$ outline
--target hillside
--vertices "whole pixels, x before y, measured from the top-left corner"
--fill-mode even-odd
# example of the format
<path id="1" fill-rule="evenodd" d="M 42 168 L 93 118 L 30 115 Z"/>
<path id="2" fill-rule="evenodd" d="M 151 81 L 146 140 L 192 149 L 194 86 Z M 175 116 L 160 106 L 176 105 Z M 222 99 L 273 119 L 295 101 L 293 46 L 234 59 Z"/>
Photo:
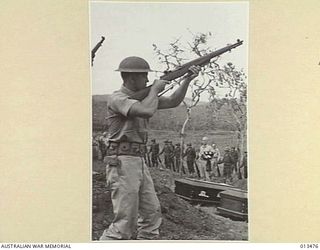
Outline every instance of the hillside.
<path id="1" fill-rule="evenodd" d="M 186 130 L 205 130 L 212 129 L 216 130 L 233 131 L 235 130 L 235 121 L 230 112 L 223 106 L 218 113 L 214 114 L 212 112 L 208 107 L 208 103 L 200 102 L 197 106 L 192 109 L 191 114 L 191 119 L 187 125 Z M 150 119 L 149 124 L 151 129 L 159 130 L 163 129 L 168 130 L 180 131 L 182 125 L 186 117 L 186 107 L 182 104 L 176 108 L 163 110 L 158 110 L 154 116 Z M 94 95 L 92 99 L 93 115 L 93 126 L 94 130 L 101 130 L 105 127 L 106 108 L 108 101 L 108 95 Z M 187 103 L 190 99 L 186 98 Z"/>
<path id="2" fill-rule="evenodd" d="M 173 173 L 168 170 L 161 170 L 154 168 L 149 169 L 153 180 L 156 192 L 161 205 L 162 219 L 162 223 L 160 229 L 160 240 L 231 240 L 244 241 L 248 240 L 248 223 L 244 221 L 236 221 L 223 217 L 217 213 L 215 208 L 211 206 L 206 206 L 192 205 L 179 197 L 174 192 L 174 178 L 180 178 L 178 174 Z M 98 240 L 104 229 L 108 227 L 112 221 L 113 217 L 112 205 L 109 191 L 106 187 L 105 182 L 105 166 L 103 162 L 99 161 L 93 161 L 93 190 L 92 203 L 93 207 L 92 220 L 92 240 Z"/>

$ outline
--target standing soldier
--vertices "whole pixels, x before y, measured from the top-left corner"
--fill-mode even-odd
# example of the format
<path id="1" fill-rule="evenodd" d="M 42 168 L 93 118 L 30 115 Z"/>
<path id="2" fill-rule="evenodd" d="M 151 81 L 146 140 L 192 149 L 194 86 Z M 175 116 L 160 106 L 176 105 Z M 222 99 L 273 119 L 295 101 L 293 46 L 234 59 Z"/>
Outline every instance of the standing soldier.
<path id="1" fill-rule="evenodd" d="M 101 158 L 101 153 L 99 148 L 99 144 L 97 138 L 93 138 L 92 141 L 92 149 L 93 147 L 92 154 L 93 160 L 97 160 L 96 159 L 100 160 Z"/>
<path id="2" fill-rule="evenodd" d="M 133 233 L 137 228 L 137 239 L 145 240 L 148 239 L 157 239 L 159 235 L 159 228 L 161 224 L 161 209 L 148 168 L 144 162 L 143 155 L 145 152 L 143 150 L 147 141 L 147 128 L 149 118 L 153 116 L 157 109 L 164 109 L 178 106 L 184 98 L 190 82 L 199 74 L 200 67 L 190 67 L 191 74 L 187 75 L 179 86 L 171 96 L 164 96 L 158 97 L 158 94 L 164 90 L 165 86 L 168 82 L 163 80 L 155 80 L 144 99 L 140 100 L 135 99 L 136 93 L 146 88 L 148 80 L 148 72 L 151 71 L 148 63 L 143 59 L 139 57 L 128 57 L 121 62 L 118 69 L 121 73 L 123 84 L 120 90 L 114 92 L 110 97 L 107 108 L 107 120 L 109 131 L 109 140 L 107 152 L 106 163 L 107 185 L 111 191 L 114 218 L 108 229 L 105 230 L 99 240 L 110 240 L 131 239 Z"/>
<path id="3" fill-rule="evenodd" d="M 178 172 L 179 172 L 180 168 L 181 160 L 181 155 L 182 151 L 180 150 L 182 150 L 180 146 L 180 143 L 177 143 L 175 148 L 174 150 L 175 166 L 175 171 Z M 183 170 L 183 169 L 184 168 L 180 169 Z"/>
<path id="4" fill-rule="evenodd" d="M 149 156 L 147 144 L 145 144 L 145 145 L 141 147 L 144 149 L 142 149 L 144 153 L 143 156 L 145 163 L 148 167 L 151 167 L 150 156 Z"/>
<path id="5" fill-rule="evenodd" d="M 232 176 L 233 159 L 231 154 L 230 149 L 229 147 L 226 147 L 224 151 L 225 151 L 223 158 L 217 163 L 223 163 L 223 175 L 225 179 L 225 182 L 231 182 Z"/>
<path id="6" fill-rule="evenodd" d="M 177 171 L 175 165 L 175 147 L 172 142 L 172 141 L 169 140 L 168 143 L 169 143 L 170 151 L 170 158 L 169 156 L 170 162 L 170 168 L 174 171 L 176 172 Z"/>
<path id="7" fill-rule="evenodd" d="M 152 143 L 150 147 L 150 149 L 149 153 L 151 153 L 151 161 L 152 167 L 158 167 L 158 160 L 159 150 L 160 152 L 159 148 L 159 144 L 155 142 L 157 141 L 154 139 L 151 140 Z"/>
<path id="8" fill-rule="evenodd" d="M 243 168 L 244 177 L 246 180 L 248 176 L 247 171 L 247 151 L 244 151 L 244 155 L 240 166 L 240 169 Z"/>
<path id="9" fill-rule="evenodd" d="M 233 148 L 232 146 L 231 151 L 230 153 L 233 160 L 232 169 L 232 173 L 233 171 L 237 172 L 238 168 L 238 163 L 239 155 L 234 146 Z"/>
<path id="10" fill-rule="evenodd" d="M 206 180 L 209 181 L 210 181 L 211 166 L 211 161 L 213 154 L 213 148 L 209 145 L 208 144 L 208 139 L 207 137 L 203 137 L 202 140 L 202 144 L 200 148 L 199 157 L 199 167 L 201 178 Z"/>
<path id="11" fill-rule="evenodd" d="M 217 176 L 220 177 L 221 175 L 220 170 L 218 165 L 218 161 L 220 158 L 220 152 L 217 146 L 215 145 L 217 144 L 212 144 L 213 151 L 212 166 L 213 170 L 216 170 L 217 172 Z"/>
<path id="12" fill-rule="evenodd" d="M 193 175 L 195 172 L 194 167 L 196 156 L 196 152 L 194 148 L 193 148 L 191 143 L 188 143 L 187 146 L 187 148 L 184 154 L 184 158 L 186 156 L 188 170 L 191 175 Z"/>
<path id="13" fill-rule="evenodd" d="M 196 157 L 194 167 L 195 165 L 195 169 L 197 173 L 198 178 L 201 178 L 200 169 L 200 164 L 199 160 L 200 162 L 200 156 L 199 158 L 200 153 L 200 149 L 197 149 L 196 152 Z"/>
<path id="14" fill-rule="evenodd" d="M 101 150 L 102 160 L 103 160 L 106 155 L 107 147 L 108 139 L 107 132 L 103 132 L 103 134 L 99 137 L 98 141 L 99 145 L 100 152 Z"/>
<path id="15" fill-rule="evenodd" d="M 163 148 L 159 154 L 160 156 L 163 152 L 164 154 L 164 160 L 165 168 L 170 169 L 171 169 L 172 164 L 171 161 L 172 148 L 169 144 L 169 141 L 167 140 L 163 142 L 165 143 L 165 144 Z"/>

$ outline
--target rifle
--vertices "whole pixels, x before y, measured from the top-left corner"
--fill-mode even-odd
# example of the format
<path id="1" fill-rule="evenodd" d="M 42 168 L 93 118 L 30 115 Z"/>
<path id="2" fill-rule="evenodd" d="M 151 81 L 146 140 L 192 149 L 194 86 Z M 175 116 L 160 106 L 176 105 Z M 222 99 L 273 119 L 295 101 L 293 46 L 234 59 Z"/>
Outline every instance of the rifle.
<path id="1" fill-rule="evenodd" d="M 103 36 L 101 36 L 101 39 L 92 50 L 91 53 L 91 66 L 93 66 L 93 63 L 95 55 L 97 51 L 102 45 L 103 41 L 104 43 L 105 37 Z"/>
<path id="2" fill-rule="evenodd" d="M 186 63 L 171 71 L 166 72 L 166 73 L 159 78 L 162 80 L 171 81 L 180 77 L 188 73 L 190 67 L 194 65 L 197 66 L 203 66 L 209 63 L 210 63 L 211 59 L 232 50 L 233 49 L 243 44 L 243 42 L 238 39 L 236 43 L 227 46 L 215 51 Z M 149 86 L 137 92 L 132 96 L 131 95 L 131 99 L 135 99 L 140 101 L 144 99 L 149 93 L 151 86 Z M 157 95 L 160 97 L 165 93 L 173 87 L 171 86 Z"/>

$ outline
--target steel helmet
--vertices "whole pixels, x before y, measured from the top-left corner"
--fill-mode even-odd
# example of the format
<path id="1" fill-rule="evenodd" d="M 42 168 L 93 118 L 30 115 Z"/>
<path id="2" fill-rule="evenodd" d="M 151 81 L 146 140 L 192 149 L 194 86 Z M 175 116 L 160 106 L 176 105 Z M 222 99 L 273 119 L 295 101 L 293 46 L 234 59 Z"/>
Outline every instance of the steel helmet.
<path id="1" fill-rule="evenodd" d="M 142 58 L 134 56 L 133 56 L 125 58 L 121 61 L 117 70 L 115 71 L 126 72 L 151 72 L 154 70 L 151 70 L 149 65 L 147 61 Z"/>

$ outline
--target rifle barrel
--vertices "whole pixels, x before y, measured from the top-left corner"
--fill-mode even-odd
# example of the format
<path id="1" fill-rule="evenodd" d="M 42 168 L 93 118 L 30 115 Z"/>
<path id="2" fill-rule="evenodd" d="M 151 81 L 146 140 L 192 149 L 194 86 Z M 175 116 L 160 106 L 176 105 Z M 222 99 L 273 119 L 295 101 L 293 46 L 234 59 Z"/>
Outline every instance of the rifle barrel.
<path id="1" fill-rule="evenodd" d="M 238 40 L 237 43 L 227 46 L 216 51 L 210 53 L 201 57 L 195 59 L 178 67 L 176 70 L 169 72 L 161 77 L 160 78 L 161 80 L 165 80 L 170 81 L 175 79 L 179 77 L 179 75 L 181 76 L 188 72 L 189 68 L 193 65 L 197 65 L 202 66 L 209 62 L 212 58 L 216 57 L 239 46 L 243 44 L 243 41 Z"/>

